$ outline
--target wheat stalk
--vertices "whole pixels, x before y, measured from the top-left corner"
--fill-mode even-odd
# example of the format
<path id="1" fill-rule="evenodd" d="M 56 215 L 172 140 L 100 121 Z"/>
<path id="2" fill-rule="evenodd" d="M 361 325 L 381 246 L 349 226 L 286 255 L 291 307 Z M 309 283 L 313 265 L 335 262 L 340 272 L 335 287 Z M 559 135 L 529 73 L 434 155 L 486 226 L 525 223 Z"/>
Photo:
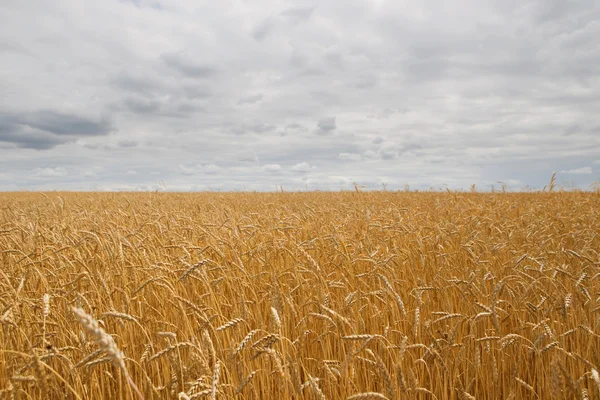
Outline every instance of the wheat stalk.
<path id="1" fill-rule="evenodd" d="M 79 322 L 92 338 L 93 341 L 99 346 L 101 350 L 105 352 L 113 365 L 120 368 L 123 372 L 128 382 L 138 396 L 138 398 L 143 400 L 143 396 L 135 384 L 130 377 L 124 362 L 125 358 L 123 354 L 118 348 L 112 337 L 105 332 L 103 328 L 99 326 L 98 322 L 81 308 L 72 307 L 72 310 Z"/>

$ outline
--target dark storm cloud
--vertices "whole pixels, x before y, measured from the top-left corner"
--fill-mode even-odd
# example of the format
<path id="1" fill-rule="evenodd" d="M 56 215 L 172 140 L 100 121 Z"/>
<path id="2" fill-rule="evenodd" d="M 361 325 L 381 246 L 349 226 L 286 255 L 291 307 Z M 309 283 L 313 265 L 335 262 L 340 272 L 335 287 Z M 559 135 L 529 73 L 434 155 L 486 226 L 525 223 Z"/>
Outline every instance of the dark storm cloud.
<path id="1" fill-rule="evenodd" d="M 20 148 L 28 148 L 41 150 L 53 148 L 58 145 L 74 141 L 78 138 L 107 135 L 115 129 L 108 118 L 89 118 L 71 114 L 49 110 L 41 110 L 33 112 L 9 114 L 5 113 L 0 114 L 0 142 L 11 143 Z"/>
<path id="2" fill-rule="evenodd" d="M 6 124 L 0 123 L 0 143 L 9 143 L 19 148 L 26 148 L 40 150 L 50 149 L 58 145 L 68 142 L 69 138 L 58 136 L 47 132 L 35 131 L 29 130 L 22 126 L 14 124 Z"/>
<path id="3" fill-rule="evenodd" d="M 58 135 L 85 136 L 107 135 L 114 128 L 108 118 L 93 119 L 71 114 L 47 110 L 42 110 L 18 115 L 15 119 L 18 124 L 48 132 Z"/>

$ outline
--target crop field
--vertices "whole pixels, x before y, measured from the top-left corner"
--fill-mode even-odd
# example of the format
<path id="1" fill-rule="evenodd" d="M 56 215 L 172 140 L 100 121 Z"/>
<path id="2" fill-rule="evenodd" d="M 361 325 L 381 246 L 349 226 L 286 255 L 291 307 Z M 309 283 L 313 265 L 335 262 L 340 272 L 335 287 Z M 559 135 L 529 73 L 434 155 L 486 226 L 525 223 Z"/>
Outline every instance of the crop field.
<path id="1" fill-rule="evenodd" d="M 449 399 L 584 399 L 599 398 L 600 330 L 600 194 L 579 192 L 527 193 L 342 192 L 337 193 L 0 193 L 0 399 Z"/>

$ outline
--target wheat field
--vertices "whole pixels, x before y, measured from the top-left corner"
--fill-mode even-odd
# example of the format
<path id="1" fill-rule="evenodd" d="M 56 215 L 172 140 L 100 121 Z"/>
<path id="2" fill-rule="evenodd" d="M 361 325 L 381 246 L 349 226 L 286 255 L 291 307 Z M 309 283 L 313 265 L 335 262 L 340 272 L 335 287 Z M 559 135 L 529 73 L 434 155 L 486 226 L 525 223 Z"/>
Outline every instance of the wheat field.
<path id="1" fill-rule="evenodd" d="M 599 397 L 600 334 L 600 194 L 579 192 L 527 193 L 342 192 L 332 193 L 0 193 L 0 399 L 310 399 L 583 399 Z"/>

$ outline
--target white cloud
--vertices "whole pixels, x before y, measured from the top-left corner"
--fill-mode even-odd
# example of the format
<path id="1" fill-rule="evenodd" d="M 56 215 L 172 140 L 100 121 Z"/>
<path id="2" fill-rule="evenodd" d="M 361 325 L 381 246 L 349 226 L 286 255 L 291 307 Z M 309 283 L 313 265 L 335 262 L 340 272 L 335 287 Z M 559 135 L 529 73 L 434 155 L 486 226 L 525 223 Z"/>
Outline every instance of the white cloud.
<path id="1" fill-rule="evenodd" d="M 253 152 L 249 151 L 242 154 L 238 155 L 237 160 L 242 162 L 259 163 L 259 159 L 257 155 Z"/>
<path id="2" fill-rule="evenodd" d="M 222 168 L 216 165 L 212 164 L 209 164 L 202 167 L 202 170 L 207 174 L 218 174 L 220 171 L 221 173 Z"/>
<path id="3" fill-rule="evenodd" d="M 180 164 L 179 167 L 178 167 L 182 174 L 187 175 L 193 175 L 197 172 L 196 171 L 194 167 L 188 167 L 182 164 Z"/>
<path id="4" fill-rule="evenodd" d="M 367 159 L 374 159 L 378 158 L 378 154 L 374 151 L 372 150 L 368 150 L 364 153 L 364 157 Z"/>
<path id="5" fill-rule="evenodd" d="M 305 162 L 300 162 L 302 163 L 295 164 L 295 165 L 291 167 L 291 171 L 298 172 L 309 172 L 311 168 L 309 164 Z"/>
<path id="6" fill-rule="evenodd" d="M 582 167 L 580 168 L 573 169 L 567 170 L 562 170 L 561 173 L 570 174 L 574 174 L 578 175 L 585 174 L 592 174 L 593 172 L 592 168 L 590 167 Z"/>
<path id="7" fill-rule="evenodd" d="M 263 170 L 267 172 L 274 173 L 280 172 L 281 170 L 281 166 L 278 164 L 267 164 L 263 166 Z"/>
<path id="8" fill-rule="evenodd" d="M 338 154 L 337 159 L 347 161 L 357 161 L 362 159 L 360 158 L 362 158 L 360 154 L 352 153 L 347 153 L 343 152 L 345 153 L 339 153 L 339 156 Z"/>
<path id="9" fill-rule="evenodd" d="M 66 169 L 62 167 L 47 167 L 45 168 L 36 168 L 33 172 L 33 176 L 40 178 L 50 178 L 63 177 L 68 175 L 68 173 Z"/>
<path id="10" fill-rule="evenodd" d="M 218 165 L 212 164 L 203 165 L 201 164 L 197 164 L 193 166 L 186 166 L 181 163 L 178 167 L 179 171 L 184 175 L 189 176 L 199 174 L 205 174 L 212 175 L 220 173 L 224 169 Z"/>
<path id="11" fill-rule="evenodd" d="M 594 163 L 592 164 L 596 165 L 600 165 L 600 160 L 596 160 L 592 162 Z"/>

